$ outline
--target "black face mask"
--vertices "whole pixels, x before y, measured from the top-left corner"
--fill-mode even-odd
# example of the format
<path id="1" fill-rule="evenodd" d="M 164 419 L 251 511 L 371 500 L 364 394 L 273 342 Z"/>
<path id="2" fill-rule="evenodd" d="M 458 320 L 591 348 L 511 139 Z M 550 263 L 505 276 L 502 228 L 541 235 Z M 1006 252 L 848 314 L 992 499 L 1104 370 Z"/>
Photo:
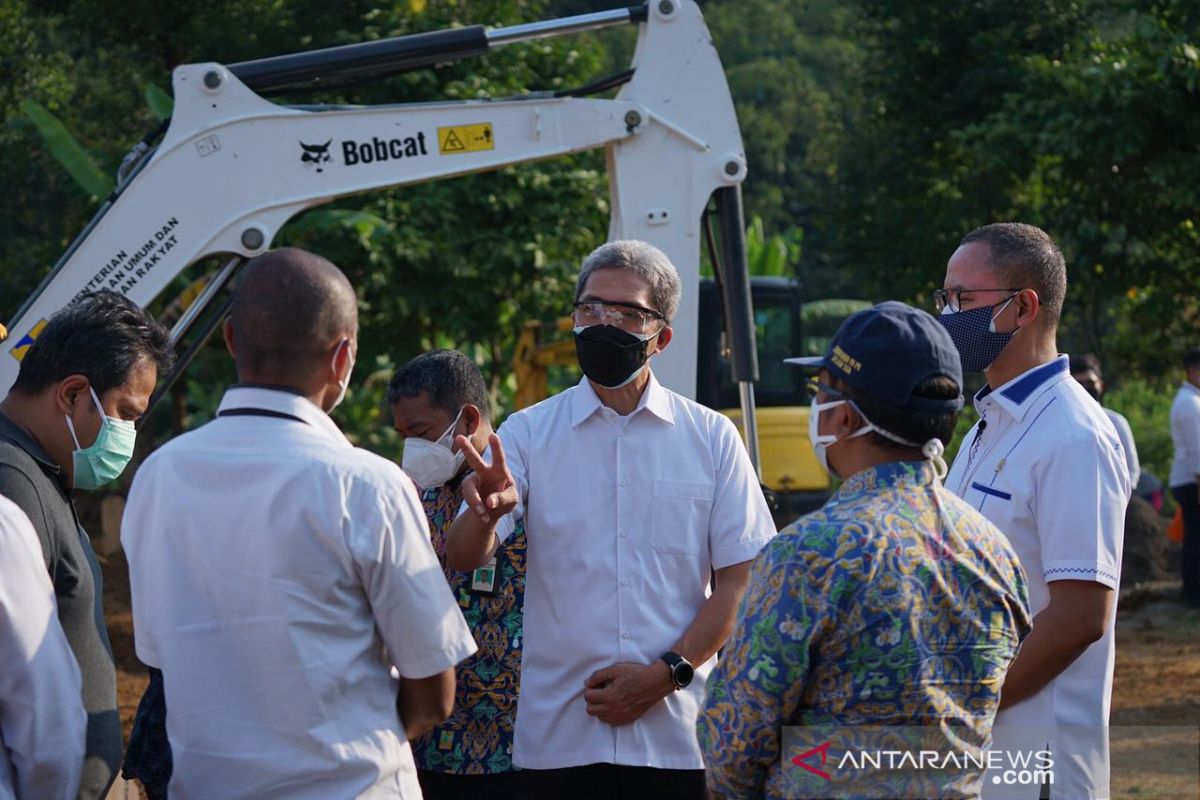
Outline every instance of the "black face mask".
<path id="1" fill-rule="evenodd" d="M 645 340 L 611 325 L 594 325 L 574 332 L 578 362 L 585 376 L 605 388 L 619 388 L 634 379 L 644 366 L 647 360 L 648 345 L 651 337 Z"/>

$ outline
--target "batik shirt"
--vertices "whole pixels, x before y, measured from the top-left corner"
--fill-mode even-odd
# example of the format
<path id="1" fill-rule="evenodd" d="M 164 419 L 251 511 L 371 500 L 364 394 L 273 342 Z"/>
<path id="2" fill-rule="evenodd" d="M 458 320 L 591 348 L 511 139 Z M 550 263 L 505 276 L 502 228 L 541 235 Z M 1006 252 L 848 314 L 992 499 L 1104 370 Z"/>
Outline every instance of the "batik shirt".
<path id="1" fill-rule="evenodd" d="M 523 642 L 522 618 L 526 565 L 526 538 L 522 527 L 497 550 L 493 594 L 472 590 L 473 577 L 488 578 L 479 571 L 457 571 L 447 565 L 446 548 L 447 532 L 462 503 L 461 485 L 457 483 L 421 492 L 421 498 L 429 524 L 432 542 L 451 588 L 479 648 L 478 652 L 457 667 L 455 703 L 451 716 L 442 724 L 412 743 L 417 769 L 457 775 L 501 773 L 512 769 L 513 726 L 516 715 Z"/>
<path id="2" fill-rule="evenodd" d="M 708 687 L 706 709 L 698 721 L 698 733 L 709 772 L 709 785 L 716 798 L 805 796 L 803 781 L 814 776 L 780 758 L 782 726 L 929 726 L 944 733 L 951 746 L 980 748 L 985 744 L 998 706 L 1003 677 L 1030 625 L 1025 578 L 1015 555 L 1001 533 L 979 513 L 944 488 L 928 463 L 894 462 L 852 475 L 823 508 L 783 530 L 756 558 L 736 626 Z"/>

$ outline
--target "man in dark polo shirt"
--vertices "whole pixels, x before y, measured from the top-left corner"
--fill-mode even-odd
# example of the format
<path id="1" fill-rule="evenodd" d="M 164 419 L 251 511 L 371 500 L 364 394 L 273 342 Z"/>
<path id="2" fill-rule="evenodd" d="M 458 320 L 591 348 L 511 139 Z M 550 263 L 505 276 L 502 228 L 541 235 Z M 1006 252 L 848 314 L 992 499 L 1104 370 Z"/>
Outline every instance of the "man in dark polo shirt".
<path id="1" fill-rule="evenodd" d="M 55 592 L 59 619 L 81 670 L 84 707 L 88 713 L 86 753 L 79 798 L 104 798 L 121 762 L 122 744 L 117 702 L 115 666 L 104 621 L 100 569 L 86 532 L 81 528 L 70 497 L 72 489 L 94 489 L 117 478 L 133 456 L 134 422 L 145 412 L 159 372 L 167 370 L 173 358 L 167 331 L 135 304 L 115 292 L 90 293 L 51 318 L 22 361 L 17 380 L 0 406 L 0 493 L 15 502 L 33 522 Z"/>

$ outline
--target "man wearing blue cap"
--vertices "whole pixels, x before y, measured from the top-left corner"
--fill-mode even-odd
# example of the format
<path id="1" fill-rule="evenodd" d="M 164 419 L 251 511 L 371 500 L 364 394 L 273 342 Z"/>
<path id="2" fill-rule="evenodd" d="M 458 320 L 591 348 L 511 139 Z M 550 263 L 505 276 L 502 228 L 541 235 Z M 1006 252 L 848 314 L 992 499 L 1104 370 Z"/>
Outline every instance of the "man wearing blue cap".
<path id="1" fill-rule="evenodd" d="M 979 755 L 988 738 L 1006 671 L 1030 625 L 1025 582 L 1015 554 L 999 531 L 978 512 L 941 486 L 946 467 L 941 455 L 963 404 L 960 359 L 947 332 L 929 314 L 893 301 L 854 314 L 840 327 L 826 356 L 788 362 L 819 369 L 809 386 L 813 399 L 809 434 L 818 458 L 843 484 L 823 508 L 794 522 L 757 556 L 738 622 L 708 687 L 706 710 L 697 723 L 712 793 L 716 798 L 873 795 L 870 782 L 880 777 L 829 763 L 829 740 L 805 754 L 780 746 L 782 726 L 921 726 L 921 750 L 934 750 Z M 978 791 L 979 769 L 947 771 L 952 791 Z"/>

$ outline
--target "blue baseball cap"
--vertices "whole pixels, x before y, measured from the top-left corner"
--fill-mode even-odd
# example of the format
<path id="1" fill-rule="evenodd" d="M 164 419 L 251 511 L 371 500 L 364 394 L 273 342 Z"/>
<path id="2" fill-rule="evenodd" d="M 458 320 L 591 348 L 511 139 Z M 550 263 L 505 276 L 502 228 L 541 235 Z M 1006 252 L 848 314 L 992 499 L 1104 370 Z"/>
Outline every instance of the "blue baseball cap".
<path id="1" fill-rule="evenodd" d="M 786 363 L 808 368 L 824 368 L 850 386 L 880 402 L 900 409 L 939 412 L 956 412 L 963 407 L 961 362 L 958 351 L 945 328 L 929 313 L 900 302 L 889 301 L 855 313 L 846 319 L 835 334 L 829 350 L 824 356 L 785 359 Z M 932 399 L 913 396 L 914 389 L 925 379 L 944 375 L 954 381 L 960 392 L 956 399 Z"/>

